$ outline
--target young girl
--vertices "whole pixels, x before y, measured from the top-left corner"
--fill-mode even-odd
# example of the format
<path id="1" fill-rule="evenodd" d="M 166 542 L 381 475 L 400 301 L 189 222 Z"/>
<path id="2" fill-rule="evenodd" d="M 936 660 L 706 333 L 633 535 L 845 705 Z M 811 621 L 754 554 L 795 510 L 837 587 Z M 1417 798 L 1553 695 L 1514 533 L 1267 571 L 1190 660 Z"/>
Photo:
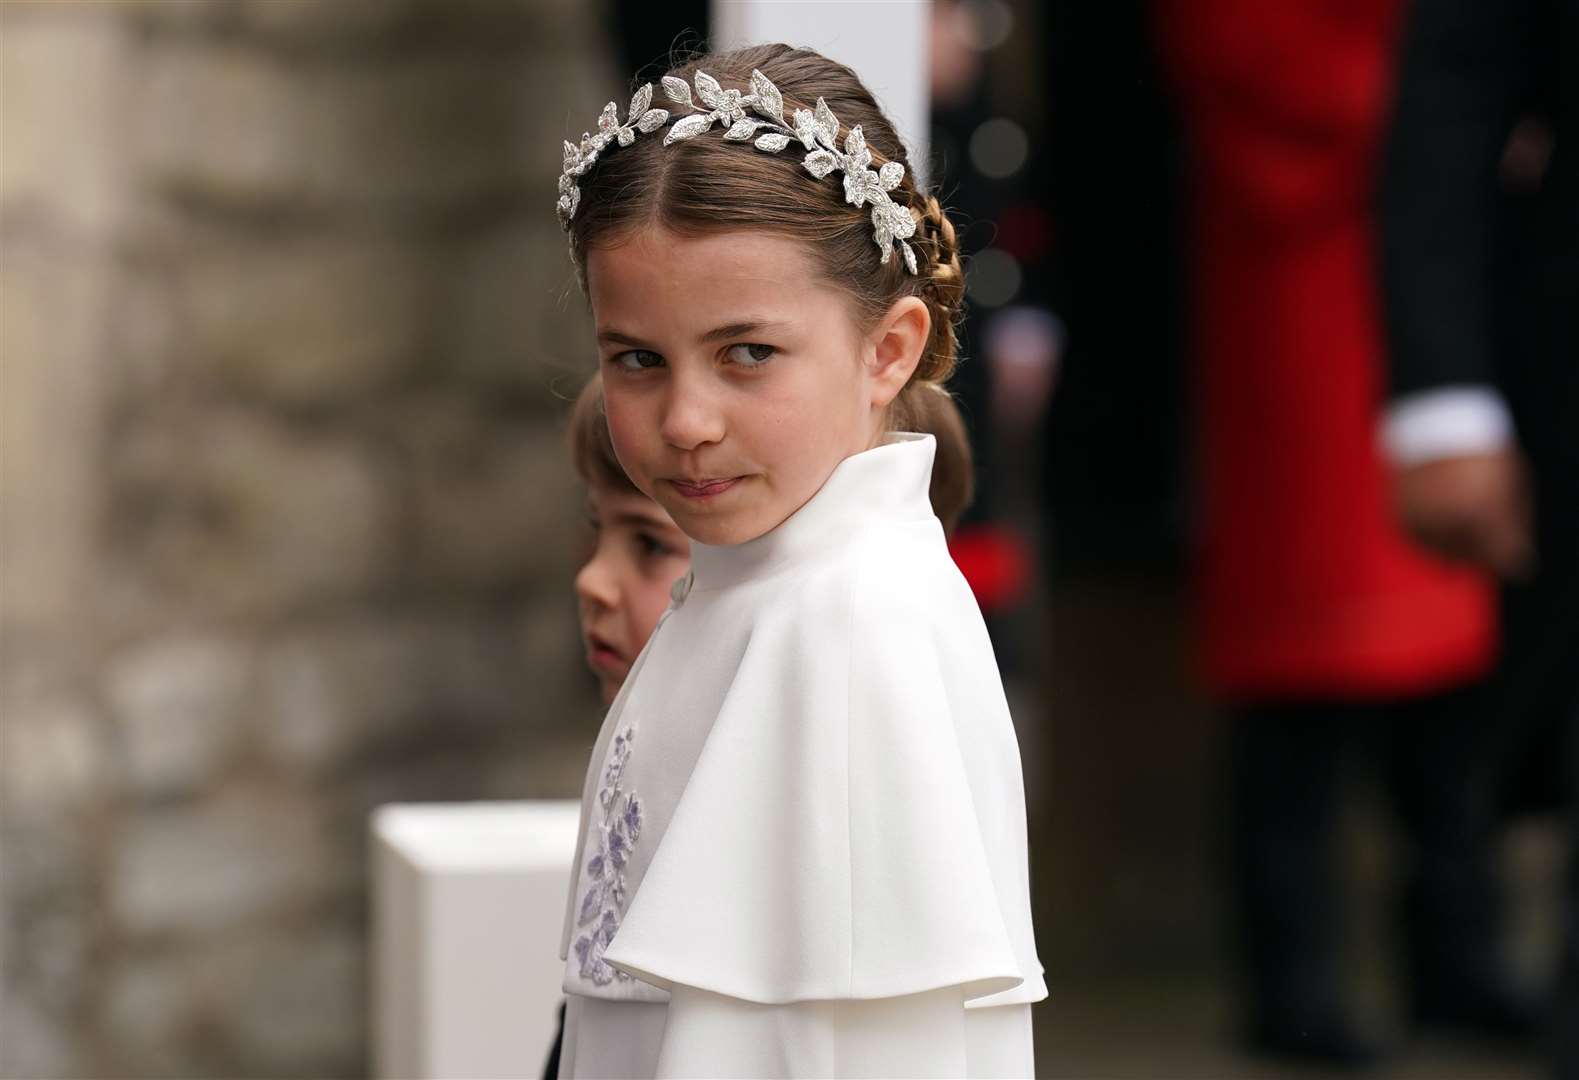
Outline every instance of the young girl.
<path id="1" fill-rule="evenodd" d="M 559 209 L 596 324 L 608 430 L 623 472 L 691 538 L 691 567 L 614 700 L 592 755 L 562 945 L 568 1002 L 560 1077 L 747 1076 L 1031 1076 L 1030 1004 L 1046 997 L 1030 923 L 1023 787 L 1017 746 L 987 633 L 927 498 L 936 439 L 913 431 L 949 376 L 963 282 L 951 227 L 935 198 L 913 188 L 902 144 L 855 75 L 814 52 L 775 45 L 700 58 L 664 78 L 669 108 L 654 108 L 650 86 L 638 91 L 624 120 L 612 104 L 578 147 L 567 143 Z"/>

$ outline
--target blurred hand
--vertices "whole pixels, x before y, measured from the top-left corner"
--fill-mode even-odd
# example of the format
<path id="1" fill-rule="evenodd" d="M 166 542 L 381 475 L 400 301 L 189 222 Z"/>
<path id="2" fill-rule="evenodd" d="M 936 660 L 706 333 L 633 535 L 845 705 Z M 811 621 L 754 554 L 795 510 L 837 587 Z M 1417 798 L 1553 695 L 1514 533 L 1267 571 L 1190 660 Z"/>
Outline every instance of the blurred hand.
<path id="1" fill-rule="evenodd" d="M 1527 466 L 1518 450 L 1511 448 L 1487 453 L 1447 458 L 1395 469 L 1395 500 L 1406 529 L 1425 547 L 1447 558 L 1476 564 L 1513 581 L 1527 577 L 1534 570 L 1533 510 Z"/>

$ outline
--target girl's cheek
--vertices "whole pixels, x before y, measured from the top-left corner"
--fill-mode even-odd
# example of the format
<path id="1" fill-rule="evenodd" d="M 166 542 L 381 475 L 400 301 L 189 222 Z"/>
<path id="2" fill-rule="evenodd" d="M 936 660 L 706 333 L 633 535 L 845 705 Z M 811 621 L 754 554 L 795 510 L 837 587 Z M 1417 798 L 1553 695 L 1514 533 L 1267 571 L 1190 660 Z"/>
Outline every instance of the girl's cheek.
<path id="1" fill-rule="evenodd" d="M 616 456 L 629 474 L 632 470 L 632 466 L 638 464 L 639 440 L 639 418 L 633 416 L 631 410 L 617 405 L 606 397 L 606 414 L 610 438 Z"/>

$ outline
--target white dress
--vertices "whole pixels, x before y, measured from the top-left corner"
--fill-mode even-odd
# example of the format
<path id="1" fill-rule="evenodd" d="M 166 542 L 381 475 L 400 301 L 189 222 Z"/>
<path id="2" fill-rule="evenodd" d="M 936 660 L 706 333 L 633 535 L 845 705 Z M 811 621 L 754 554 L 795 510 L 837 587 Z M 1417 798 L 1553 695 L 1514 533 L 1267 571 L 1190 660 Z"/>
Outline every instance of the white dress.
<path id="1" fill-rule="evenodd" d="M 1030 1004 L 1047 997 L 1030 918 L 1024 794 L 1019 751 L 986 628 L 967 585 L 952 561 L 927 495 L 936 441 L 929 434 L 893 433 L 880 446 L 843 460 L 815 496 L 771 533 L 737 546 L 692 545 L 692 567 L 607 715 L 592 755 L 561 949 L 568 998 L 560 1077 L 1027 1077 L 1033 1075 Z"/>

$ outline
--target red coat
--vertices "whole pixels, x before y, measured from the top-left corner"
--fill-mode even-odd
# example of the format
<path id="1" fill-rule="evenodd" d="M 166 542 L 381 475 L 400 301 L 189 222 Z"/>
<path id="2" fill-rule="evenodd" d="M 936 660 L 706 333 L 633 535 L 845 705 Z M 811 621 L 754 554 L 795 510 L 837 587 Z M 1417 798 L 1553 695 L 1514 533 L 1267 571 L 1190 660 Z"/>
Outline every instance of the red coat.
<path id="1" fill-rule="evenodd" d="M 1193 233 L 1187 241 L 1194 319 L 1197 452 L 1202 510 L 1197 580 L 1204 670 L 1213 689 L 1231 698 L 1332 696 L 1371 698 L 1443 688 L 1483 672 L 1494 658 L 1496 631 L 1493 587 L 1479 575 L 1434 561 L 1406 542 L 1390 508 L 1387 475 L 1375 438 L 1384 382 L 1372 191 L 1393 71 L 1396 0 L 1163 0 L 1158 23 L 1191 147 Z"/>

